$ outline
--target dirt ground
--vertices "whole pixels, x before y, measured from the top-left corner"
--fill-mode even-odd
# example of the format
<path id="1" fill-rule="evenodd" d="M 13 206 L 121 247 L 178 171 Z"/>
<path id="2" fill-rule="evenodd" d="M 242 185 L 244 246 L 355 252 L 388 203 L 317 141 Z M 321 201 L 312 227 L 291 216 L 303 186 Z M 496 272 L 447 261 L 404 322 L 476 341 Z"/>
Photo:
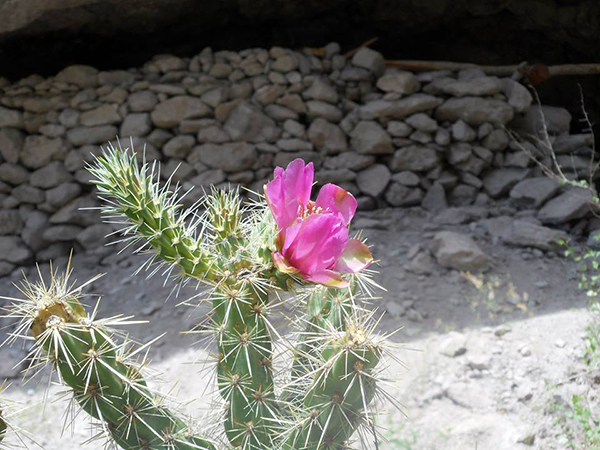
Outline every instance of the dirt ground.
<path id="1" fill-rule="evenodd" d="M 386 314 L 379 327 L 382 332 L 404 327 L 393 339 L 404 344 L 399 356 L 408 369 L 392 362 L 386 372 L 396 382 L 387 389 L 404 405 L 401 412 L 387 404 L 378 404 L 381 432 L 376 446 L 382 450 L 480 450 L 529 449 L 560 450 L 569 448 L 569 436 L 563 422 L 572 395 L 588 394 L 594 380 L 581 359 L 587 327 L 591 319 L 585 295 L 577 289 L 577 269 L 572 261 L 554 253 L 504 245 L 487 236 L 480 222 L 452 226 L 435 224 L 432 214 L 418 208 L 380 210 L 358 214 L 354 228 L 363 228 L 374 255 L 380 260 L 376 280 L 387 289 L 372 305 Z M 159 277 L 130 276 L 143 260 L 140 256 L 110 252 L 104 255 L 83 255 L 75 257 L 75 275 L 81 282 L 101 271 L 109 273 L 89 287 L 88 291 L 105 295 L 99 307 L 99 317 L 123 313 L 150 322 L 130 328 L 132 336 L 144 342 L 166 332 L 166 336 L 153 346 L 151 367 L 164 374 L 164 390 L 177 381 L 173 394 L 182 401 L 194 397 L 199 399 L 183 408 L 197 416 L 210 409 L 211 374 L 190 363 L 203 358 L 203 350 L 193 345 L 198 337 L 182 334 L 201 320 L 208 307 L 191 308 L 177 304 L 194 293 L 188 290 L 166 300 L 172 286 Z M 82 448 L 93 450 L 104 448 L 100 440 L 81 445 L 93 435 L 82 413 L 75 418 L 75 427 L 63 431 L 63 417 L 68 405 L 62 387 L 50 386 L 47 403 L 40 403 L 46 388 L 43 376 L 24 385 L 16 379 L 6 395 L 31 406 L 17 421 L 47 449 L 72 450 Z M 491 269 L 483 274 L 467 274 L 444 268 L 426 256 L 416 266 L 413 258 L 421 252 L 426 255 L 431 237 L 440 229 L 468 233 L 494 262 Z M 0 348 L 3 369 L 21 357 L 23 350 Z M 1 295 L 16 295 L 10 283 L 19 278 L 15 275 L 0 280 Z M 34 276 L 30 267 L 26 274 Z"/>

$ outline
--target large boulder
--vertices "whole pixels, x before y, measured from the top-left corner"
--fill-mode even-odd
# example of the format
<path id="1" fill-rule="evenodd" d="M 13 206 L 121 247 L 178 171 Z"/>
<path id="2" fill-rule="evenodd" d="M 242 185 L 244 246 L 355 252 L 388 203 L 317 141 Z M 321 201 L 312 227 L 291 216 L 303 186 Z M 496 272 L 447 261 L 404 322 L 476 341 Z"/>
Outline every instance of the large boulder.
<path id="1" fill-rule="evenodd" d="M 491 263 L 491 259 L 477 245 L 470 236 L 458 233 L 447 231 L 442 231 L 435 235 L 430 244 L 430 249 L 433 255 L 442 266 L 458 270 L 475 271 L 481 271 L 487 269 Z"/>

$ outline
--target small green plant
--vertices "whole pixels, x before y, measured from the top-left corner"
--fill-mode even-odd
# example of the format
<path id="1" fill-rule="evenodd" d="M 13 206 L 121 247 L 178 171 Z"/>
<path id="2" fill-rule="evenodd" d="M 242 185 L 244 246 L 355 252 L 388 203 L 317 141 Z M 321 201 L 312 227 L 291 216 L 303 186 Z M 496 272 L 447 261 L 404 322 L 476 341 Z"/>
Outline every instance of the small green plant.
<path id="1" fill-rule="evenodd" d="M 577 263 L 577 269 L 579 273 L 578 288 L 586 293 L 588 299 L 591 321 L 587 327 L 584 339 L 583 360 L 590 370 L 597 370 L 600 366 L 600 305 L 599 301 L 600 289 L 600 251 L 587 246 L 582 250 L 578 250 L 568 241 L 560 242 L 566 249 L 564 255 Z M 587 394 L 572 396 L 569 405 L 563 405 L 555 404 L 553 409 L 559 416 L 556 423 L 562 429 L 571 449 L 576 450 L 595 450 L 600 448 L 600 417 L 596 414 L 588 401 Z"/>
<path id="2" fill-rule="evenodd" d="M 588 403 L 585 397 L 580 395 L 573 395 L 571 403 L 571 411 L 566 413 L 567 417 L 573 421 L 579 430 L 580 440 L 581 449 L 591 450 L 600 448 L 600 422 L 599 418 L 594 416 Z"/>

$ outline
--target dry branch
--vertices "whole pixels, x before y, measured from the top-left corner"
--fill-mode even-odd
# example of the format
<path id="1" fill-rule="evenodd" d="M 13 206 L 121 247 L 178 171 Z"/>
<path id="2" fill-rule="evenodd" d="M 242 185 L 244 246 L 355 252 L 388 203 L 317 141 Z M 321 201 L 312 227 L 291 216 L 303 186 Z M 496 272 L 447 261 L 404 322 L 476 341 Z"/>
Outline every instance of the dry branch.
<path id="1" fill-rule="evenodd" d="M 541 66 L 539 64 L 533 65 L 528 65 L 523 63 L 516 65 L 500 65 L 496 66 L 480 65 L 469 63 L 442 61 L 399 60 L 386 60 L 386 66 L 417 71 L 425 71 L 446 70 L 457 71 L 472 68 L 479 68 L 488 75 L 503 76 L 511 76 L 516 73 L 521 73 L 526 74 L 533 68 Z M 561 65 L 548 66 L 548 77 L 574 75 L 600 75 L 600 64 L 565 64 Z"/>

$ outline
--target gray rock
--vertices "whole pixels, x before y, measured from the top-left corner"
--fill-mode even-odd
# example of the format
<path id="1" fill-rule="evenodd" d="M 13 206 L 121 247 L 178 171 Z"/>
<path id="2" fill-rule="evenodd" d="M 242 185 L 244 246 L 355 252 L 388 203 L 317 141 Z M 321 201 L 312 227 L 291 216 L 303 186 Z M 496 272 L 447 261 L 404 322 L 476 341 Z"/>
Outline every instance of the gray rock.
<path id="1" fill-rule="evenodd" d="M 592 200 L 592 193 L 586 189 L 570 189 L 547 202 L 539 211 L 537 217 L 544 224 L 559 224 L 568 222 L 575 219 L 580 219 L 590 212 L 590 207 Z"/>
<path id="2" fill-rule="evenodd" d="M 229 142 L 231 139 L 229 135 L 222 129 L 217 125 L 212 125 L 198 130 L 197 139 L 199 143 L 220 143 Z"/>
<path id="3" fill-rule="evenodd" d="M 396 101 L 377 100 L 369 102 L 360 107 L 360 118 L 363 120 L 371 120 L 402 119 L 413 114 L 434 109 L 442 104 L 444 100 L 440 98 L 425 94 L 417 93 Z"/>
<path id="4" fill-rule="evenodd" d="M 391 206 L 415 206 L 420 204 L 424 194 L 420 188 L 407 187 L 397 183 L 391 183 L 385 193 L 385 199 Z"/>
<path id="5" fill-rule="evenodd" d="M 127 115 L 123 121 L 120 128 L 120 134 L 121 138 L 126 138 L 132 136 L 146 136 L 150 132 L 152 128 L 152 124 L 148 113 L 133 113 Z"/>
<path id="6" fill-rule="evenodd" d="M 489 214 L 488 209 L 475 206 L 469 206 L 467 207 L 452 207 L 442 210 L 434 219 L 435 223 L 443 225 L 460 225 L 478 221 L 478 220 L 486 218 Z"/>
<path id="7" fill-rule="evenodd" d="M 252 168 L 257 159 L 257 152 L 254 146 L 250 144 L 242 142 L 234 142 L 236 143 L 214 144 L 204 144 L 195 148 L 188 158 L 188 162 L 193 165 L 196 162 L 201 162 L 209 167 L 222 170 L 225 172 L 238 172 Z"/>
<path id="8" fill-rule="evenodd" d="M 447 231 L 437 232 L 430 244 L 430 249 L 433 255 L 441 266 L 458 270 L 479 271 L 485 270 L 489 267 L 491 260 L 477 245 L 470 236 L 458 233 Z"/>
<path id="9" fill-rule="evenodd" d="M 502 85 L 499 79 L 495 77 L 488 77 L 484 76 L 467 80 L 459 80 L 452 78 L 438 78 L 428 85 L 425 91 L 434 94 L 444 94 L 457 97 L 476 96 L 489 96 L 501 92 Z"/>
<path id="10" fill-rule="evenodd" d="M 563 231 L 557 230 L 534 224 L 533 222 L 522 220 L 514 220 L 509 231 L 503 240 L 508 244 L 526 247 L 531 247 L 546 251 L 556 251 L 560 250 L 561 246 L 559 242 L 564 242 L 567 238 L 567 234 Z"/>
<path id="11" fill-rule="evenodd" d="M 410 135 L 409 139 L 414 142 L 416 143 L 425 144 L 431 143 L 433 141 L 433 137 L 430 133 L 426 133 L 418 130 L 416 131 Z"/>
<path id="12" fill-rule="evenodd" d="M 295 120 L 289 119 L 284 122 L 283 126 L 283 130 L 288 133 L 295 137 L 303 139 L 307 137 L 306 131 L 306 127 L 302 124 Z M 320 120 L 318 119 L 311 123 L 311 127 L 316 122 Z"/>
<path id="13" fill-rule="evenodd" d="M 161 177 L 166 180 L 170 178 L 173 183 L 186 181 L 196 174 L 196 170 L 188 163 L 180 159 L 172 158 L 167 161 L 167 164 L 161 164 Z"/>
<path id="14" fill-rule="evenodd" d="M 43 238 L 43 232 L 48 226 L 48 219 L 47 215 L 40 211 L 34 210 L 27 214 L 24 228 L 21 234 L 22 239 L 29 248 L 36 252 L 45 247 L 50 243 Z"/>
<path id="15" fill-rule="evenodd" d="M 66 242 L 75 240 L 80 232 L 83 231 L 81 227 L 73 225 L 55 225 L 47 228 L 43 233 L 43 238 L 49 242 Z"/>
<path id="16" fill-rule="evenodd" d="M 42 250 L 37 252 L 35 256 L 36 261 L 51 261 L 64 256 L 68 254 L 72 248 L 71 244 L 67 242 L 57 242 L 50 245 Z"/>
<path id="17" fill-rule="evenodd" d="M 269 105 L 273 103 L 280 97 L 285 93 L 285 87 L 281 85 L 266 85 L 259 88 L 254 95 L 254 99 L 258 101 L 263 106 Z"/>
<path id="18" fill-rule="evenodd" d="M 333 86 L 324 78 L 319 77 L 314 79 L 309 88 L 305 90 L 302 94 L 304 98 L 311 100 L 317 100 L 332 103 L 337 103 L 339 99 L 339 95 Z"/>
<path id="19" fill-rule="evenodd" d="M 185 62 L 180 58 L 173 55 L 158 55 L 153 59 L 153 63 L 158 67 L 161 72 L 177 71 L 184 70 L 186 66 Z"/>
<path id="20" fill-rule="evenodd" d="M 315 148 L 326 155 L 344 152 L 348 149 L 348 142 L 345 134 L 340 128 L 340 127 L 321 118 L 318 118 L 312 122 L 308 130 L 308 138 Z"/>
<path id="21" fill-rule="evenodd" d="M 407 170 L 408 171 L 426 171 L 434 168 L 439 162 L 439 158 L 437 152 L 429 147 L 419 146 L 408 146 L 400 149 L 396 151 L 389 165 L 390 169 L 395 172 Z"/>
<path id="22" fill-rule="evenodd" d="M 391 177 L 389 169 L 384 164 L 376 164 L 358 173 L 356 180 L 358 187 L 364 194 L 376 197 L 383 193 L 389 182 Z"/>
<path id="23" fill-rule="evenodd" d="M 15 346 L 3 349 L 3 363 L 0 367 L 0 377 L 4 380 L 9 379 L 18 378 L 23 370 L 27 368 L 27 351 L 21 347 Z M 9 274 L 14 266 L 9 263 L 3 262 L 0 265 L 0 276 Z"/>
<path id="24" fill-rule="evenodd" d="M 103 125 L 105 126 L 87 127 L 78 127 L 70 129 L 67 133 L 67 138 L 70 143 L 75 146 L 81 146 L 91 144 L 103 144 L 114 139 L 118 134 L 118 129 L 112 125 Z"/>
<path id="25" fill-rule="evenodd" d="M 438 129 L 438 130 L 435 135 L 434 138 L 435 143 L 441 146 L 446 146 L 450 144 L 451 140 L 451 136 L 449 131 L 445 129 Z"/>
<path id="26" fill-rule="evenodd" d="M 518 82 L 509 78 L 505 78 L 501 80 L 502 86 L 502 91 L 507 98 L 509 105 L 513 107 L 516 112 L 524 112 L 531 106 L 533 99 L 532 95 L 525 86 Z"/>
<path id="27" fill-rule="evenodd" d="M 343 115 L 340 109 L 333 105 L 322 101 L 311 100 L 306 102 L 307 112 L 307 116 L 310 118 L 323 118 L 330 121 L 334 122 L 338 122 L 342 119 Z"/>
<path id="28" fill-rule="evenodd" d="M 440 121 L 449 121 L 454 122 L 461 119 L 470 125 L 479 125 L 483 123 L 488 122 L 498 126 L 504 126 L 513 119 L 513 109 L 505 102 L 500 100 L 475 97 L 464 97 L 460 98 L 452 98 L 446 101 L 435 110 L 435 118 Z"/>
<path id="29" fill-rule="evenodd" d="M 17 186 L 26 182 L 29 178 L 29 173 L 26 169 L 19 165 L 8 162 L 6 163 L 0 164 L 0 180 L 9 184 L 13 186 Z"/>
<path id="30" fill-rule="evenodd" d="M 295 138 L 290 138 L 288 139 L 282 139 L 278 140 L 276 144 L 278 148 L 284 151 L 313 151 L 313 146 L 311 143 L 301 139 Z"/>
<path id="31" fill-rule="evenodd" d="M 418 91 L 420 87 L 420 83 L 411 72 L 401 71 L 396 71 L 392 72 L 389 72 L 380 77 L 375 85 L 382 91 L 396 93 L 402 95 L 412 94 Z"/>
<path id="32" fill-rule="evenodd" d="M 350 135 L 352 148 L 359 153 L 366 154 L 388 154 L 393 152 L 393 146 L 390 137 L 382 127 L 378 123 L 370 121 L 361 121 L 356 126 Z"/>
<path id="33" fill-rule="evenodd" d="M 95 87 L 99 84 L 98 77 L 98 70 L 93 67 L 84 65 L 73 65 L 65 68 L 55 76 L 55 80 L 76 85 L 77 86 L 83 88 L 90 88 Z"/>
<path id="34" fill-rule="evenodd" d="M 505 153 L 504 162 L 504 167 L 509 167 L 526 168 L 533 162 L 530 156 L 527 152 L 523 151 L 518 151 L 516 152 L 509 152 Z"/>
<path id="35" fill-rule="evenodd" d="M 0 210 L 0 235 L 14 235 L 19 234 L 23 228 L 23 223 L 20 216 L 19 211 L 15 210 Z"/>
<path id="36" fill-rule="evenodd" d="M 155 107 L 151 114 L 152 121 L 156 127 L 171 128 L 176 127 L 182 121 L 186 119 L 191 119 L 207 117 L 211 115 L 211 108 L 197 98 L 188 96 L 176 96 L 162 102 Z"/>
<path id="37" fill-rule="evenodd" d="M 84 249 L 89 250 L 99 247 L 108 242 L 107 237 L 113 230 L 109 225 L 105 224 L 96 224 L 86 228 L 78 233 L 75 239 Z"/>
<path id="38" fill-rule="evenodd" d="M 475 140 L 477 136 L 476 131 L 463 121 L 461 119 L 452 125 L 451 130 L 452 137 L 455 141 L 464 142 L 470 142 Z"/>
<path id="39" fill-rule="evenodd" d="M 529 209 L 530 208 L 538 208 L 555 195 L 561 187 L 556 180 L 546 177 L 538 177 L 536 178 L 530 178 L 521 181 L 511 189 L 510 194 L 511 201 L 517 206 Z"/>
<path id="40" fill-rule="evenodd" d="M 387 132 L 393 137 L 406 137 L 410 135 L 413 131 L 413 130 L 410 126 L 403 122 L 397 121 L 390 121 L 387 125 Z M 436 125 L 437 127 L 437 122 Z"/>
<path id="41" fill-rule="evenodd" d="M 218 169 L 208 170 L 199 174 L 191 179 L 190 182 L 193 186 L 202 187 L 206 189 L 214 185 L 221 183 L 226 180 L 227 176 L 222 170 Z"/>
<path id="42" fill-rule="evenodd" d="M 71 128 L 77 126 L 79 122 L 80 113 L 76 110 L 69 108 L 65 108 L 59 115 L 59 123 L 67 128 Z"/>
<path id="43" fill-rule="evenodd" d="M 477 131 L 478 135 L 477 136 L 479 140 L 481 140 L 485 138 L 494 130 L 494 126 L 491 124 L 486 122 L 479 126 Z"/>
<path id="44" fill-rule="evenodd" d="M 562 134 L 557 137 L 552 144 L 552 148 L 556 154 L 566 154 L 571 153 L 581 148 L 592 148 L 594 144 L 594 135 L 590 133 L 585 134 Z"/>
<path id="45" fill-rule="evenodd" d="M 122 119 L 117 110 L 117 105 L 105 104 L 103 105 L 88 111 L 83 112 L 80 116 L 80 123 L 85 126 L 93 126 L 108 125 L 120 123 Z"/>
<path id="46" fill-rule="evenodd" d="M 359 171 L 368 167 L 375 162 L 375 157 L 372 155 L 365 155 L 350 151 L 342 153 L 339 155 L 325 160 L 324 167 L 328 169 L 349 169 L 355 171 Z"/>
<path id="47" fill-rule="evenodd" d="M 50 163 L 46 166 L 33 172 L 30 177 L 30 185 L 44 189 L 49 189 L 72 180 L 72 175 L 67 170 L 62 162 L 56 161 Z"/>
<path id="48" fill-rule="evenodd" d="M 33 255 L 32 251 L 25 245 L 20 237 L 16 236 L 0 236 L 0 261 L 4 261 L 15 264 L 22 264 L 27 262 Z"/>
<path id="49" fill-rule="evenodd" d="M 417 113 L 405 119 L 406 124 L 420 131 L 430 133 L 435 132 L 438 128 L 438 123 L 428 115 L 424 113 Z"/>
<path id="50" fill-rule="evenodd" d="M 549 134 L 557 135 L 569 132 L 572 118 L 571 114 L 564 108 L 549 106 L 545 106 L 533 105 L 523 114 L 516 117 L 511 124 L 511 128 L 518 130 L 522 135 L 542 136 L 544 125 L 545 123 Z"/>
<path id="51" fill-rule="evenodd" d="M 285 54 L 280 56 L 275 60 L 271 66 L 271 69 L 276 71 L 285 73 L 293 71 L 298 68 L 298 63 L 297 59 L 292 56 L 293 55 Z"/>
<path id="52" fill-rule="evenodd" d="M 39 132 L 44 135 L 48 137 L 53 138 L 59 137 L 65 135 L 66 130 L 64 126 L 56 124 L 47 124 L 41 127 L 40 126 Z"/>
<path id="53" fill-rule="evenodd" d="M 438 350 L 440 354 L 453 358 L 465 354 L 467 351 L 467 339 L 465 335 L 461 333 L 454 331 L 450 331 L 444 339 L 440 344 Z"/>
<path id="54" fill-rule="evenodd" d="M 595 250 L 600 250 L 600 230 L 596 230 L 589 234 L 586 244 L 587 246 L 588 247 Z"/>
<path id="55" fill-rule="evenodd" d="M 78 196 L 81 192 L 81 186 L 77 183 L 71 183 L 67 182 L 57 186 L 50 190 L 46 191 L 46 202 L 52 206 L 56 208 L 60 208 Z"/>
<path id="56" fill-rule="evenodd" d="M 24 124 L 23 119 L 23 115 L 21 111 L 5 108 L 0 105 L 0 128 L 6 127 L 19 128 L 23 128 Z"/>
<path id="57" fill-rule="evenodd" d="M 0 154 L 4 160 L 10 163 L 17 163 L 24 144 L 24 137 L 22 132 L 16 129 L 10 128 L 0 128 Z"/>
<path id="58" fill-rule="evenodd" d="M 274 120 L 278 122 L 282 122 L 291 119 L 296 120 L 300 117 L 298 113 L 286 107 L 276 104 L 271 104 L 266 106 L 264 110 L 267 115 Z"/>
<path id="59" fill-rule="evenodd" d="M 131 84 L 134 80 L 134 75 L 130 72 L 123 70 L 114 70 L 110 71 L 103 71 L 98 74 L 98 78 L 99 84 L 104 85 L 126 85 Z"/>
<path id="60" fill-rule="evenodd" d="M 464 143 L 456 143 L 451 145 L 448 154 L 448 161 L 450 164 L 455 166 L 468 161 L 471 157 L 472 153 L 472 149 L 471 145 Z"/>
<path id="61" fill-rule="evenodd" d="M 11 190 L 11 195 L 19 201 L 23 203 L 36 204 L 43 203 L 45 196 L 43 191 L 37 188 L 31 186 L 27 184 L 23 184 Z"/>
<path id="62" fill-rule="evenodd" d="M 46 165 L 52 160 L 62 159 L 66 154 L 66 148 L 62 139 L 58 138 L 52 139 L 44 136 L 34 135 L 30 135 L 26 137 L 23 150 L 20 156 L 20 160 L 25 167 L 33 169 L 37 169 Z"/>
<path id="63" fill-rule="evenodd" d="M 158 103 L 158 99 L 155 93 L 149 90 L 145 90 L 132 93 L 129 95 L 128 100 L 129 109 L 133 112 L 145 112 L 152 111 Z"/>
<path id="64" fill-rule="evenodd" d="M 280 137 L 281 131 L 277 126 L 274 121 L 248 102 L 243 101 L 238 104 L 230 114 L 225 123 L 224 128 L 231 138 L 236 141 L 264 142 L 275 142 Z"/>
<path id="65" fill-rule="evenodd" d="M 185 135 L 180 135 L 171 139 L 163 145 L 162 151 L 165 156 L 174 158 L 178 158 L 182 159 L 187 157 L 192 150 L 196 142 L 194 137 Z"/>
<path id="66" fill-rule="evenodd" d="M 420 179 L 418 175 L 412 172 L 408 171 L 403 171 L 393 175 L 391 178 L 393 182 L 394 181 L 405 186 L 409 186 L 414 187 L 418 186 L 420 183 Z"/>
<path id="67" fill-rule="evenodd" d="M 51 224 L 70 224 L 85 227 L 93 225 L 101 222 L 100 212 L 96 209 L 99 205 L 98 201 L 93 197 L 79 197 L 68 203 L 51 216 L 50 221 Z"/>
<path id="68" fill-rule="evenodd" d="M 508 147 L 509 143 L 509 137 L 505 130 L 497 129 L 492 131 L 483 139 L 482 144 L 487 149 L 494 151 L 503 151 Z"/>
<path id="69" fill-rule="evenodd" d="M 381 76 L 385 70 L 385 61 L 382 55 L 378 52 L 371 49 L 367 47 L 361 47 L 354 55 L 352 59 L 352 65 L 369 70 L 372 73 L 377 76 Z"/>
<path id="70" fill-rule="evenodd" d="M 493 170 L 484 175 L 483 180 L 484 189 L 490 197 L 497 198 L 506 194 L 518 183 L 527 177 L 529 173 L 529 169 L 502 168 Z"/>
<path id="71" fill-rule="evenodd" d="M 420 205 L 425 209 L 429 211 L 435 212 L 440 211 L 448 207 L 448 203 L 446 198 L 446 194 L 444 186 L 440 183 L 436 182 L 426 193 Z"/>
<path id="72" fill-rule="evenodd" d="M 326 170 L 320 170 L 316 173 L 315 178 L 322 185 L 329 183 L 340 184 L 356 180 L 358 174 L 348 169 L 344 169 L 330 170 L 324 169 Z"/>

